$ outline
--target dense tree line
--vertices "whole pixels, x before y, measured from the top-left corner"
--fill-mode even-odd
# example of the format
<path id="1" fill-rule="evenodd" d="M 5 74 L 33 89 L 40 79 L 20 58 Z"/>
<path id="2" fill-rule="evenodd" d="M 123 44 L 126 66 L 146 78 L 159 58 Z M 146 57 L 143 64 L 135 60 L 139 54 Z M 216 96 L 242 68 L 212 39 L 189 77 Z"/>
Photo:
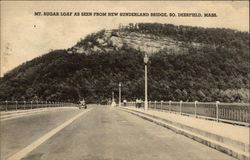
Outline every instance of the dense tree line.
<path id="1" fill-rule="evenodd" d="M 104 102 L 110 99 L 113 90 L 117 99 L 118 95 L 118 83 L 122 82 L 122 98 L 128 100 L 143 99 L 144 95 L 144 66 L 143 61 L 144 53 L 125 46 L 120 49 L 107 52 L 103 51 L 90 54 L 68 54 L 66 50 L 56 50 L 42 56 L 34 59 L 19 66 L 0 79 L 0 100 L 30 100 L 37 99 L 41 100 L 76 101 L 83 97 L 89 102 Z M 189 41 L 200 41 L 206 42 L 206 44 L 199 48 L 194 48 L 186 42 L 189 54 L 176 54 L 167 50 L 163 50 L 150 56 L 148 67 L 149 100 L 156 100 L 210 101 L 235 102 L 247 102 L 249 89 L 249 63 L 248 59 L 249 53 L 248 48 L 244 47 L 248 41 L 245 36 L 246 33 L 223 29 L 217 29 L 219 34 L 231 34 L 235 41 L 240 41 L 241 45 L 236 45 L 228 46 L 227 42 L 231 41 L 229 37 L 220 37 L 226 40 L 219 40 L 215 37 L 201 40 L 197 36 L 210 36 L 210 29 L 204 29 L 204 35 L 199 35 L 197 28 L 193 28 L 194 32 L 188 29 Z M 175 33 L 169 33 L 175 29 L 179 34 L 181 26 L 178 27 L 170 25 L 169 30 L 161 29 L 162 25 L 156 24 L 139 24 L 140 32 L 148 32 L 153 35 L 156 32 L 165 32 L 169 35 Z M 96 39 L 103 34 L 102 30 L 99 35 L 93 34 L 89 36 L 85 39 L 77 43 L 78 46 L 84 45 L 94 44 Z M 147 29 L 151 26 L 159 26 L 158 29 Z M 212 41 L 217 44 L 212 47 Z M 138 28 L 132 30 L 135 32 Z"/>

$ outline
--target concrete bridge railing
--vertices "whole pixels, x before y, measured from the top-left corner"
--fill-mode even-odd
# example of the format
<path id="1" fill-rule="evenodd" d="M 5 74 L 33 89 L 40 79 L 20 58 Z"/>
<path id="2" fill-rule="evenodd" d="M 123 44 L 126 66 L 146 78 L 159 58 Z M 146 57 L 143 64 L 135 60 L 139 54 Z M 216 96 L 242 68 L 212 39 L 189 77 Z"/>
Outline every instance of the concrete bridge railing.
<path id="1" fill-rule="evenodd" d="M 0 101 L 0 111 L 20 110 L 31 109 L 40 108 L 57 107 L 74 106 L 73 103 L 64 102 L 54 101 Z"/>
<path id="2" fill-rule="evenodd" d="M 197 117 L 201 117 L 218 121 L 223 121 L 232 123 L 236 123 L 245 125 L 250 123 L 250 108 L 249 103 L 221 103 L 217 101 L 218 102 L 188 102 L 178 101 L 180 102 L 172 101 L 149 101 L 148 104 L 149 109 L 152 109 L 162 111 L 166 111 L 179 114 L 187 115 L 191 115 Z M 127 102 L 126 106 L 131 106 L 144 107 L 144 101 L 140 104 L 139 104 L 135 102 Z"/>

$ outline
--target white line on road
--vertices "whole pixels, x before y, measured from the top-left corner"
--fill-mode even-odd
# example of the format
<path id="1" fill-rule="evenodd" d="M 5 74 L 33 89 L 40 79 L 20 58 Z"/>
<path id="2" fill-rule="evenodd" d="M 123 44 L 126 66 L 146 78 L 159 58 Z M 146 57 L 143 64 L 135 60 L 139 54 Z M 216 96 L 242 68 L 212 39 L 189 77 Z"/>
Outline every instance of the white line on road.
<path id="1" fill-rule="evenodd" d="M 78 114 L 72 118 L 68 120 L 62 124 L 50 131 L 32 143 L 16 153 L 7 159 L 8 160 L 19 160 L 21 159 L 29 153 L 40 145 L 54 135 L 68 125 L 81 116 L 89 111 L 93 109 L 94 108 L 90 109 L 89 109 Z"/>

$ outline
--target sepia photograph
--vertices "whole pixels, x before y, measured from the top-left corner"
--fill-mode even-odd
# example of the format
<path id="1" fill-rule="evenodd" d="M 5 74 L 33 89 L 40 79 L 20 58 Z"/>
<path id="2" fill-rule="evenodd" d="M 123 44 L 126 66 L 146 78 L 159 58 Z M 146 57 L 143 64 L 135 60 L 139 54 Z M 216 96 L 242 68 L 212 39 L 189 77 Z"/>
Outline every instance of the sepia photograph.
<path id="1" fill-rule="evenodd" d="M 250 160 L 250 144 L 249 65 L 249 1 L 142 1 L 115 1 L 111 0 L 103 1 L 28 1 L 2 0 L 0 6 L 0 160 Z"/>

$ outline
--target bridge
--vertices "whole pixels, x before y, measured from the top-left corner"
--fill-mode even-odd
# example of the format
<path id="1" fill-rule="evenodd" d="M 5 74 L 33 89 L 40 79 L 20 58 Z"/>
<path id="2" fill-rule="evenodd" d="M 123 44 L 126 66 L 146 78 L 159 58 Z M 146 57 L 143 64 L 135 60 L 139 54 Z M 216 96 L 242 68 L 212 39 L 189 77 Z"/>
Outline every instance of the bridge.
<path id="1" fill-rule="evenodd" d="M 0 103 L 1 115 L 0 119 L 1 135 L 1 159 L 10 160 L 74 160 L 129 160 L 164 160 L 168 159 L 175 160 L 179 159 L 202 160 L 231 160 L 236 159 L 245 160 L 249 159 L 249 104 L 245 103 L 194 102 L 154 101 L 148 103 L 148 110 L 145 110 L 142 102 L 140 109 L 135 102 L 129 102 L 113 107 L 109 105 L 89 104 L 87 109 L 79 109 L 77 104 L 59 102 L 37 101 L 5 101 Z"/>

